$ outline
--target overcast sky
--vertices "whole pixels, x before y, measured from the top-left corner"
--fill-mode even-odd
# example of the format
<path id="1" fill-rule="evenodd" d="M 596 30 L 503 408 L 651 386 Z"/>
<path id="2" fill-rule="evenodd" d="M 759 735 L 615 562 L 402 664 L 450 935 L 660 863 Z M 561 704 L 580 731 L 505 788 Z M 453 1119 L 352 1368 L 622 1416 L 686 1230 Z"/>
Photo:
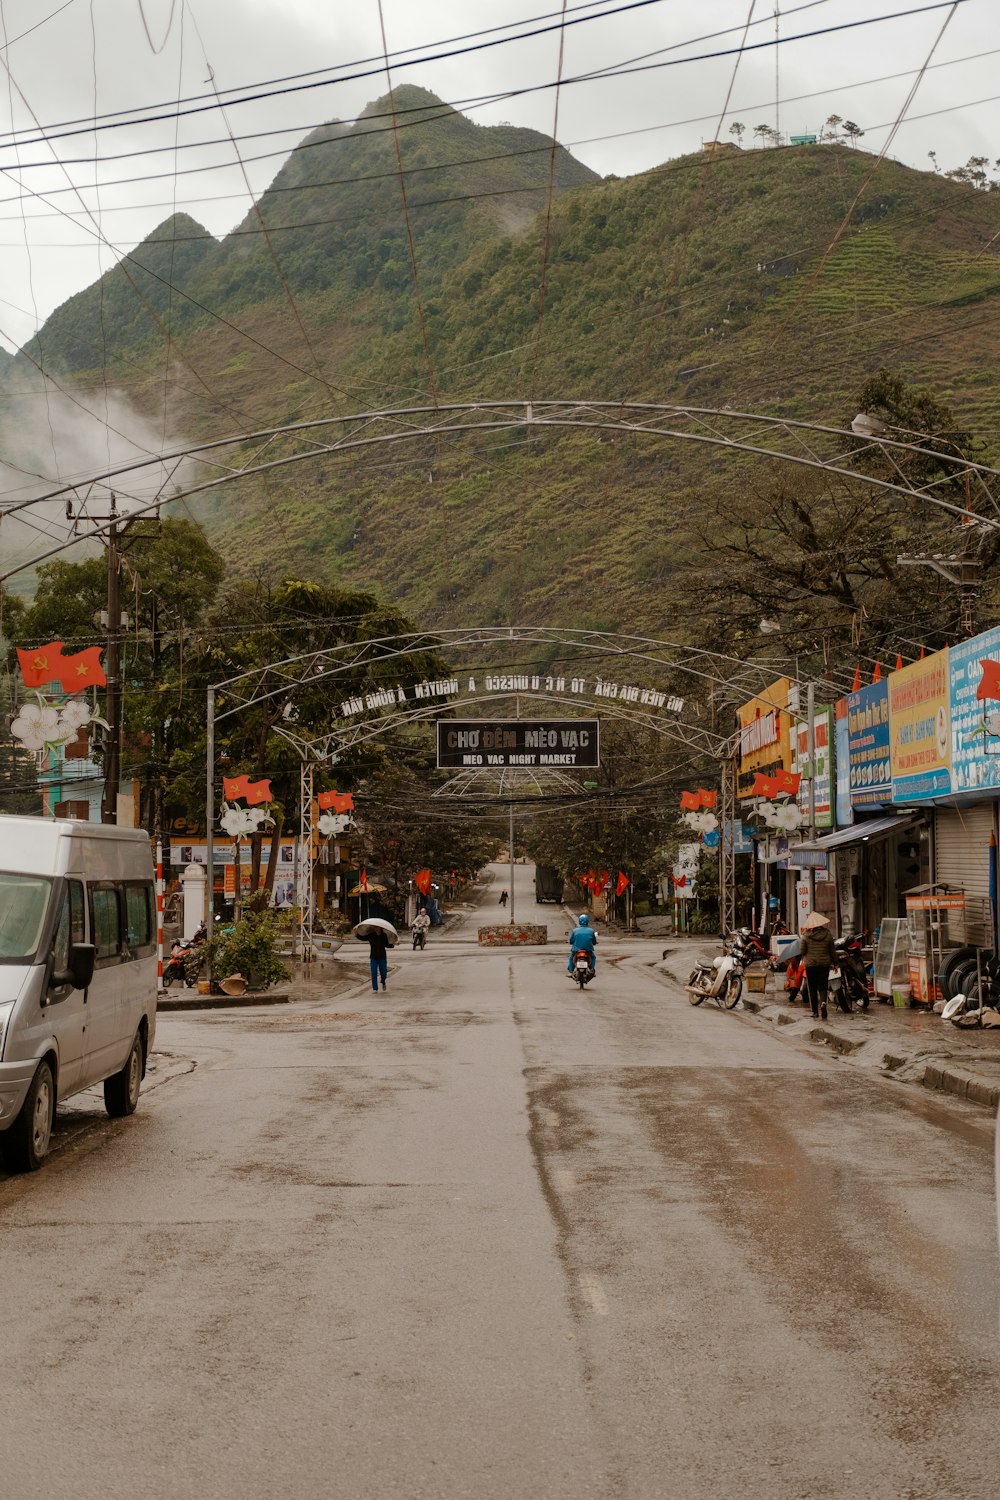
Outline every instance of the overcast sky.
<path id="1" fill-rule="evenodd" d="M 184 209 L 219 236 L 242 219 L 250 199 L 227 130 L 240 137 L 254 193 L 265 188 L 296 141 L 324 120 L 353 118 L 386 88 L 376 0 L 0 0 L 7 78 L 1 76 L 0 337 L 10 349 L 23 343 L 56 305 L 88 285 L 176 209 Z M 568 0 L 568 17 L 595 16 L 565 32 L 557 136 L 597 172 L 627 175 L 694 149 L 715 134 L 731 83 L 731 100 L 719 133 L 725 136 L 732 121 L 775 124 L 775 49 L 632 72 L 624 77 L 568 81 L 599 69 L 658 63 L 738 46 L 749 13 L 748 43 L 774 39 L 774 0 L 655 0 L 616 14 L 623 0 Z M 860 124 L 866 149 L 881 148 L 949 12 L 939 9 L 782 46 L 778 51 L 781 130 L 791 134 L 816 132 L 833 112 Z M 1000 7 L 995 0 L 962 0 L 889 152 L 923 170 L 933 149 L 944 168 L 964 163 L 970 155 L 1000 156 L 998 61 L 1000 57 Z M 559 34 L 551 32 L 437 61 L 393 62 L 393 82 L 422 84 L 484 124 L 506 120 L 552 133 L 556 95 L 550 86 L 558 72 Z M 430 51 L 464 33 L 498 27 L 498 37 L 558 18 L 559 0 L 382 0 L 388 49 Z M 8 131 L 45 129 L 111 112 L 171 105 L 179 96 L 204 95 L 211 74 L 222 91 L 316 70 L 360 71 L 366 58 L 373 75 L 227 108 L 228 127 L 217 110 L 42 143 L 14 144 Z M 923 5 L 927 0 L 781 0 L 781 38 Z M 520 89 L 536 89 L 513 97 L 475 100 Z"/>

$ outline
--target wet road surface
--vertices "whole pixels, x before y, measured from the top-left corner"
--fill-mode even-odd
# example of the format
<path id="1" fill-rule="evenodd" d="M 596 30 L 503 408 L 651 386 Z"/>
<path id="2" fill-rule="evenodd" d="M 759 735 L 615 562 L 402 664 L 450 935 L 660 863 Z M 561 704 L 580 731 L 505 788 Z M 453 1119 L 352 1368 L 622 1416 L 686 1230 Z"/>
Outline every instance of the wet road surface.
<path id="1" fill-rule="evenodd" d="M 56 1153 L 40 1175 L 0 1181 L 0 1280 L 5 1310 L 0 1472 L 3 1495 L 68 1494 L 79 1500 L 185 1497 L 525 1497 L 732 1500 L 909 1499 L 993 1494 L 1000 1469 L 997 1262 L 990 1123 L 976 1112 L 797 1049 L 737 1013 L 695 1008 L 647 967 L 657 946 L 603 941 L 597 982 L 581 995 L 565 975 L 564 912 L 531 901 L 530 868 L 517 870 L 517 918 L 550 922 L 548 950 L 477 951 L 473 920 L 419 954 L 397 949 L 386 995 L 371 994 L 365 947 L 344 948 L 359 984 L 331 1001 L 229 1015 L 202 1013 L 161 1018 L 157 1068 L 131 1121 L 107 1122 L 91 1097 L 65 1107 Z"/>

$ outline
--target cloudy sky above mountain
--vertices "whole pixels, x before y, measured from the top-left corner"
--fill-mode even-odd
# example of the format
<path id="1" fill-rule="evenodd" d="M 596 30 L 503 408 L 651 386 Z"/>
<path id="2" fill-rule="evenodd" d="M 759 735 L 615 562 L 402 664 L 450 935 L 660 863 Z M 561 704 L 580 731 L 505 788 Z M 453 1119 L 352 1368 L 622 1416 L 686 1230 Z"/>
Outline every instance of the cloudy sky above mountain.
<path id="1" fill-rule="evenodd" d="M 0 337 L 9 349 L 25 341 L 56 305 L 97 278 L 174 210 L 185 210 L 219 235 L 235 225 L 302 135 L 328 119 L 352 119 L 387 87 L 378 0 L 331 6 L 327 0 L 0 0 L 6 89 L 1 86 Z M 552 133 L 558 104 L 558 138 L 597 172 L 627 175 L 698 148 L 735 121 L 775 126 L 788 134 L 817 133 L 831 113 L 859 123 L 865 150 L 881 150 L 904 106 L 906 117 L 889 145 L 889 155 L 928 169 L 931 150 L 945 169 L 997 151 L 1000 9 L 993 0 L 960 0 L 956 8 L 921 0 L 780 0 L 740 0 L 566 0 L 566 29 L 560 40 L 561 0 L 382 0 L 393 83 L 420 83 L 485 125 L 504 120 Z M 130 124 L 127 114 L 95 131 L 93 122 L 118 111 L 161 117 Z M 928 56 L 932 61 L 913 99 L 908 97 Z M 879 14 L 896 18 L 839 30 Z M 213 86 L 227 102 L 224 115 L 211 97 Z"/>

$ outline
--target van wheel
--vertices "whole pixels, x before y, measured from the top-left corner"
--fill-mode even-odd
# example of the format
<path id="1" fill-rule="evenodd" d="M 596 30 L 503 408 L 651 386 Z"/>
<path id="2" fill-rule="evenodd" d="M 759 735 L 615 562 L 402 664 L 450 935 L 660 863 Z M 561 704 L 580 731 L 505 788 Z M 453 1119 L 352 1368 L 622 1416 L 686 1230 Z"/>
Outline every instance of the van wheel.
<path id="1" fill-rule="evenodd" d="M 104 1085 L 105 1104 L 108 1115 L 113 1118 L 129 1116 L 135 1111 L 138 1101 L 143 1070 L 143 1043 L 141 1034 L 137 1032 L 128 1057 L 121 1071 L 105 1080 Z"/>
<path id="2" fill-rule="evenodd" d="M 21 1109 L 14 1123 L 1 1139 L 5 1165 L 12 1172 L 38 1171 L 48 1153 L 55 1108 L 55 1087 L 51 1066 L 43 1061 L 36 1071 Z"/>

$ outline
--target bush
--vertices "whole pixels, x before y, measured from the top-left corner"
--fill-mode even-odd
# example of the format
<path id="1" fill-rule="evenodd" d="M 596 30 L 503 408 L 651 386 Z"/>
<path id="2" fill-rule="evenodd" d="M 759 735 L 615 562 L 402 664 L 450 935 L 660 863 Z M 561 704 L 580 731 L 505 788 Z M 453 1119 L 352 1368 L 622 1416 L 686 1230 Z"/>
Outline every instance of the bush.
<path id="1" fill-rule="evenodd" d="M 277 957 L 276 946 L 282 934 L 279 920 L 272 911 L 256 912 L 246 912 L 233 927 L 213 937 L 209 945 L 212 974 L 217 981 L 238 972 L 254 987 L 265 988 L 290 978 L 290 974 Z"/>
<path id="2" fill-rule="evenodd" d="M 717 935 L 719 931 L 718 917 L 715 913 L 700 909 L 696 909 L 689 913 L 688 929 L 691 934 L 700 936 Z"/>

